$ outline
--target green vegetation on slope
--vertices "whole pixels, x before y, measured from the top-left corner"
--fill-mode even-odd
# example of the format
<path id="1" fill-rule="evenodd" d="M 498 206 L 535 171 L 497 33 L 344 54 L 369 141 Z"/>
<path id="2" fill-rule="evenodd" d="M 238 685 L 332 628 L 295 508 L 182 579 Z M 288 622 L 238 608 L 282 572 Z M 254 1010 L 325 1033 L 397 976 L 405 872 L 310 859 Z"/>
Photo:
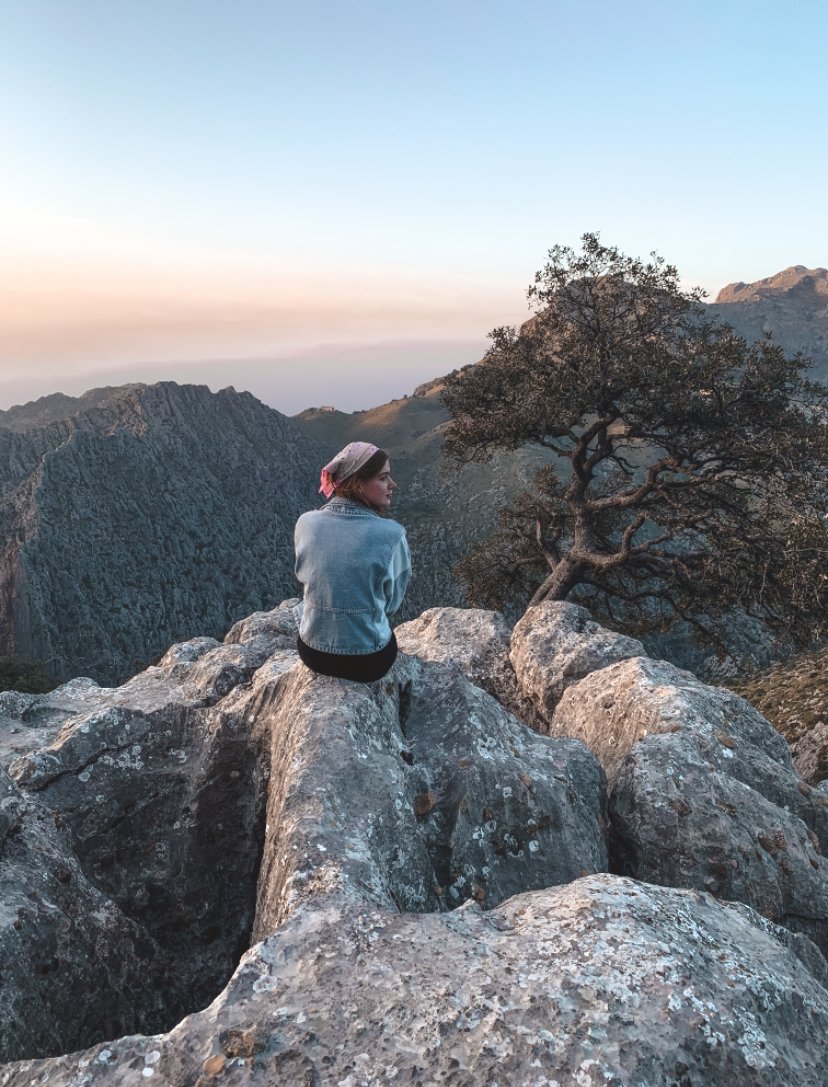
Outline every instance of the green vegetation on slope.
<path id="1" fill-rule="evenodd" d="M 12 690 L 28 693 L 45 693 L 55 688 L 57 682 L 46 673 L 43 663 L 23 655 L 0 656 L 0 691 Z"/>

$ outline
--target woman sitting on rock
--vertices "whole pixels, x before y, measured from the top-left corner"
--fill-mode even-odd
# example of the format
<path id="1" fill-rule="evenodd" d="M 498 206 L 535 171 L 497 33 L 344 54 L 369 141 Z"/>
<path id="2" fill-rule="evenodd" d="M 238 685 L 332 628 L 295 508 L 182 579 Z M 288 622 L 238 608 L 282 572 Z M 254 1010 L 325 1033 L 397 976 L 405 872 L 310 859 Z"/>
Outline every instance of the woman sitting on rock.
<path id="1" fill-rule="evenodd" d="M 295 528 L 296 575 L 305 590 L 297 616 L 299 627 L 298 649 L 301 660 L 316 673 L 367 683 L 382 678 L 394 664 L 398 647 L 387 617 L 401 606 L 411 571 L 410 555 L 404 527 L 386 516 L 396 485 L 391 477 L 388 456 L 384 451 L 367 442 L 348 443 L 322 470 L 320 491 L 329 499 L 323 508 L 300 515 Z"/>

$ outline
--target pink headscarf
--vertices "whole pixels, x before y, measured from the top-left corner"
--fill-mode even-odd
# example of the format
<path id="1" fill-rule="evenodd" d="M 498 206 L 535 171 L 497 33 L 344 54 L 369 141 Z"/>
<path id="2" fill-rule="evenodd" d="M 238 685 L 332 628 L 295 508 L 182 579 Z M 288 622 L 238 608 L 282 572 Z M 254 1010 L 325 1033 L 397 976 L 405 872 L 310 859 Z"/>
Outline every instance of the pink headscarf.
<path id="1" fill-rule="evenodd" d="M 378 451 L 378 447 L 372 444 L 363 442 L 352 442 L 345 446 L 321 471 L 319 491 L 329 498 L 335 493 L 336 486 L 355 473 Z"/>

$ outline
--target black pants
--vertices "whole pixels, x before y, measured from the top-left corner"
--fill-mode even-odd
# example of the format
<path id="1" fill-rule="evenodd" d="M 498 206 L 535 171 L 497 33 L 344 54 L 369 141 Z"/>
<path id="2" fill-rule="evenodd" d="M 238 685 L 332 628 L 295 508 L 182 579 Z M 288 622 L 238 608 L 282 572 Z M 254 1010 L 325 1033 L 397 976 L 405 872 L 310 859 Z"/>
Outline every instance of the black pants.
<path id="1" fill-rule="evenodd" d="M 307 667 L 320 674 L 366 683 L 370 683 L 382 678 L 391 668 L 396 660 L 398 649 L 394 633 L 385 647 L 376 652 L 368 654 L 338 654 L 325 652 L 314 649 L 304 643 L 301 638 L 297 638 L 297 648 L 300 658 Z"/>

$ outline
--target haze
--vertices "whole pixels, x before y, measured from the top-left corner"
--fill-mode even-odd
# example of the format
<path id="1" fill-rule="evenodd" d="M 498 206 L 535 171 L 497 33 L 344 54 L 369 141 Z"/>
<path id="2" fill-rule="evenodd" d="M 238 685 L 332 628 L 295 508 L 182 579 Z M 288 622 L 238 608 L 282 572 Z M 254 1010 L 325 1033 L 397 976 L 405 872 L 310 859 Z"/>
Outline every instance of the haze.
<path id="1" fill-rule="evenodd" d="M 656 249 L 679 267 L 685 281 L 715 292 L 729 281 L 760 279 L 793 264 L 828 265 L 828 230 L 823 190 L 828 160 L 824 135 L 826 8 L 817 2 L 683 5 L 543 2 L 403 5 L 322 0 L 297 6 L 260 0 L 148 0 L 131 6 L 94 0 L 7 0 L 0 10 L 0 130 L 4 151 L 0 200 L 0 409 L 56 390 L 76 394 L 96 385 L 168 379 L 247 389 L 283 412 L 328 402 L 349 411 L 404 395 L 420 382 L 480 357 L 490 328 L 526 319 L 525 290 L 552 243 L 576 243 L 586 229 L 636 255 Z"/>

